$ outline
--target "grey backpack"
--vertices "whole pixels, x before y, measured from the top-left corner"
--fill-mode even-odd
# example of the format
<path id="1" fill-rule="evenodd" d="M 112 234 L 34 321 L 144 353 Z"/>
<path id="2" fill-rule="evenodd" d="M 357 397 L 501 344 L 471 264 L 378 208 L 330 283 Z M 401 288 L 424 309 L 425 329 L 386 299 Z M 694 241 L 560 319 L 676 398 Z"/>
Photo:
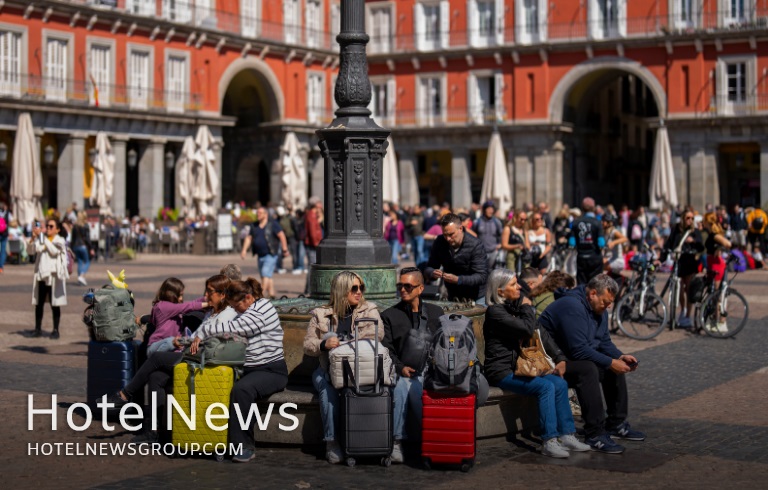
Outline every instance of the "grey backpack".
<path id="1" fill-rule="evenodd" d="M 245 356 L 248 343 L 247 339 L 239 335 L 228 333 L 224 333 L 208 337 L 202 340 L 197 353 L 193 355 L 189 350 L 189 346 L 185 347 L 183 355 L 184 359 L 193 363 L 199 364 L 202 369 L 206 364 L 217 365 L 242 366 L 245 362 Z"/>
<path id="2" fill-rule="evenodd" d="M 477 388 L 477 371 L 474 367 L 477 363 L 477 355 L 476 342 L 471 320 L 464 315 L 452 314 L 439 317 L 440 326 L 434 335 L 432 343 L 432 356 L 426 376 L 424 385 L 425 389 L 435 392 L 460 395 L 476 392 Z"/>
<path id="3" fill-rule="evenodd" d="M 135 321 L 133 300 L 129 290 L 116 288 L 110 284 L 102 288 L 85 294 L 83 299 L 91 305 L 86 308 L 84 315 L 84 321 L 90 329 L 93 340 L 104 342 L 123 341 L 132 340 L 135 336 L 137 328 Z"/>

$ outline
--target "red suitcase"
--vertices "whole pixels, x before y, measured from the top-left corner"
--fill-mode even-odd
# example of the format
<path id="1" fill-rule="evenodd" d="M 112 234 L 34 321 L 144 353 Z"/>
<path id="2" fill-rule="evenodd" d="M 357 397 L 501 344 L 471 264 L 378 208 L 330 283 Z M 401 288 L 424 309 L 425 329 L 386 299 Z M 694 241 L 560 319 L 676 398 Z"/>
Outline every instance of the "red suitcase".
<path id="1" fill-rule="evenodd" d="M 443 464 L 460 465 L 462 471 L 466 472 L 470 470 L 474 463 L 476 454 L 476 398 L 474 394 L 458 397 L 452 397 L 431 393 L 425 390 L 422 397 L 423 406 L 422 427 L 422 456 L 425 467 L 429 468 L 433 464 Z"/>

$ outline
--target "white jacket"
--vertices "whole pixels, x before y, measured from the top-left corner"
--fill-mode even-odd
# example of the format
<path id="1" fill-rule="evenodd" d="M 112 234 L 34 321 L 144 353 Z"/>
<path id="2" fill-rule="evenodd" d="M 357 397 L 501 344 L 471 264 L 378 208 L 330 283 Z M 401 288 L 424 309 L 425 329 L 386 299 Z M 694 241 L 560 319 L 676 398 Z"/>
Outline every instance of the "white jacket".
<path id="1" fill-rule="evenodd" d="M 52 287 L 51 306 L 67 306 L 66 289 L 66 281 L 69 277 L 67 270 L 67 263 L 66 242 L 64 238 L 58 235 L 51 241 L 46 238 L 42 244 L 38 238 L 30 241 L 27 245 L 27 254 L 36 256 L 35 269 L 33 279 L 33 291 L 32 304 L 36 306 L 38 295 L 38 282 L 42 281 Z"/>

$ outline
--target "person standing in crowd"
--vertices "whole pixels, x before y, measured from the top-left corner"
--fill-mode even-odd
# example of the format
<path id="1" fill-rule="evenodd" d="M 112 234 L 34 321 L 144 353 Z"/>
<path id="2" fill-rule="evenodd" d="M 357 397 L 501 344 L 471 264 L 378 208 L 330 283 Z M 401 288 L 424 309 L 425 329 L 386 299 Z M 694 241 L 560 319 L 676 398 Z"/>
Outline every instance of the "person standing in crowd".
<path id="1" fill-rule="evenodd" d="M 292 274 L 297 275 L 303 274 L 305 270 L 305 257 L 306 253 L 305 242 L 306 237 L 305 216 L 305 212 L 297 208 L 295 217 L 293 221 L 295 229 L 295 248 L 292 252 L 294 259 Z"/>
<path id="2" fill-rule="evenodd" d="M 338 464 L 345 458 L 336 436 L 336 429 L 338 425 L 339 401 L 339 392 L 333 387 L 328 372 L 329 366 L 328 351 L 339 346 L 342 338 L 353 336 L 353 329 L 357 329 L 358 339 L 374 339 L 376 331 L 373 322 L 360 322 L 358 326 L 354 322 L 359 318 L 372 318 L 380 322 L 380 317 L 376 304 L 364 300 L 365 284 L 359 275 L 350 271 L 342 271 L 335 275 L 331 282 L 329 304 L 313 309 L 303 344 L 305 355 L 312 357 L 320 357 L 320 366 L 312 373 L 312 383 L 318 395 L 326 448 L 326 458 L 329 464 Z M 378 341 L 384 340 L 384 329 L 379 324 L 378 333 Z"/>
<path id="3" fill-rule="evenodd" d="M 474 220 L 472 228 L 482 243 L 487 257 L 488 267 L 489 272 L 495 268 L 498 252 L 501 248 L 503 228 L 501 220 L 495 216 L 496 208 L 493 201 L 488 201 L 483 204 L 481 217 Z"/>
<path id="4" fill-rule="evenodd" d="M 519 211 L 511 218 L 504 228 L 501 240 L 502 248 L 507 251 L 506 264 L 506 268 L 519 274 L 525 266 L 523 258 L 525 251 L 525 224 L 527 220 L 527 214 L 523 211 Z"/>
<path id="5" fill-rule="evenodd" d="M 618 292 L 618 284 L 606 274 L 599 274 L 591 279 L 588 284 L 555 295 L 556 300 L 546 308 L 539 318 L 539 324 L 548 331 L 567 358 L 564 377 L 576 390 L 585 424 L 586 442 L 593 450 L 611 454 L 621 454 L 625 448 L 613 441 L 612 436 L 635 441 L 645 440 L 645 434 L 631 428 L 627 421 L 628 411 L 628 394 L 625 374 L 637 370 L 638 362 L 634 356 L 622 353 L 612 342 L 608 329 L 608 310 Z M 604 397 L 607 408 L 607 419 L 603 401 Z"/>
<path id="6" fill-rule="evenodd" d="M 741 247 L 746 247 L 747 243 L 746 239 L 747 235 L 747 225 L 746 214 L 739 204 L 736 204 L 733 208 L 733 212 L 730 217 L 730 224 L 732 232 L 732 241 L 734 245 Z"/>
<path id="7" fill-rule="evenodd" d="M 316 263 L 317 259 L 317 248 L 323 238 L 323 231 L 321 225 L 321 217 L 323 213 L 323 205 L 320 199 L 315 196 L 311 196 L 308 201 L 309 206 L 306 211 L 305 216 L 305 226 L 306 234 L 305 243 L 308 262 L 308 273 L 304 293 L 308 295 L 310 291 L 311 271 L 311 265 Z"/>
<path id="8" fill-rule="evenodd" d="M 544 226 L 543 218 L 540 212 L 535 212 L 531 217 L 531 222 L 525 237 L 526 239 L 526 248 L 530 251 L 532 260 L 530 265 L 543 273 L 548 269 L 551 256 L 552 246 L 552 240 L 551 233 L 548 228 Z"/>
<path id="9" fill-rule="evenodd" d="M 451 301 L 464 300 L 473 300 L 481 305 L 485 304 L 485 290 L 488 271 L 487 266 L 487 257 L 482 242 L 477 238 L 465 233 L 461 223 L 461 218 L 455 214 L 449 212 L 440 219 L 442 234 L 435 239 L 424 275 L 435 279 L 442 278 Z"/>
<path id="10" fill-rule="evenodd" d="M 13 218 L 5 202 L 0 202 L 0 273 L 2 275 L 7 255 L 7 245 L 9 237 L 9 229 Z"/>
<path id="11" fill-rule="evenodd" d="M 264 207 L 258 207 L 257 212 L 257 221 L 251 224 L 250 233 L 245 238 L 241 252 L 241 258 L 245 260 L 247 251 L 250 247 L 253 255 L 258 256 L 258 265 L 264 291 L 269 297 L 274 298 L 275 294 L 273 276 L 277 263 L 278 254 L 288 254 L 288 249 L 285 234 L 278 223 L 269 219 L 268 210 Z"/>
<path id="12" fill-rule="evenodd" d="M 292 272 L 296 267 L 297 261 L 297 257 L 294 252 L 296 240 L 294 219 L 289 205 L 287 209 L 279 205 L 276 210 L 278 217 L 278 221 L 285 235 L 289 253 L 292 257 Z M 280 260 L 279 272 L 283 273 L 286 272 L 284 264 Z"/>
<path id="13" fill-rule="evenodd" d="M 394 209 L 390 209 L 388 213 L 388 219 L 384 228 L 384 236 L 390 246 L 391 252 L 391 264 L 399 264 L 400 251 L 405 243 L 405 228 L 403 223 L 399 218 L 398 214 Z"/>
<path id="14" fill-rule="evenodd" d="M 602 250 L 605 246 L 605 240 L 601 223 L 597 220 L 594 213 L 595 201 L 590 197 L 585 197 L 582 202 L 583 215 L 573 222 L 572 230 L 569 240 L 569 246 L 576 249 L 577 255 L 577 283 L 586 284 L 592 278 L 602 272 L 603 267 Z"/>
<path id="15" fill-rule="evenodd" d="M 767 252 L 766 249 L 765 234 L 768 227 L 768 216 L 765 211 L 758 207 L 753 208 L 748 208 L 746 217 L 747 225 L 747 243 L 755 250 L 759 250 L 763 254 Z"/>
<path id="16" fill-rule="evenodd" d="M 77 265 L 78 283 L 83 286 L 87 286 L 87 281 L 85 276 L 90 266 L 90 258 L 93 254 L 90 245 L 90 230 L 87 224 L 87 216 L 84 211 L 80 211 L 77 216 L 77 220 L 72 226 L 71 238 L 70 242 L 72 249 L 77 261 Z"/>
<path id="17" fill-rule="evenodd" d="M 427 366 L 407 366 L 401 359 L 411 329 L 428 331 L 431 336 L 439 327 L 439 317 L 444 313 L 441 307 L 421 301 L 420 295 L 424 289 L 424 279 L 420 269 L 413 267 L 400 270 L 400 281 L 395 285 L 400 297 L 400 302 L 384 311 L 381 315 L 385 331 L 383 344 L 389 351 L 398 376 L 398 380 L 393 392 L 394 406 L 394 425 L 393 434 L 395 441 L 391 460 L 396 463 L 403 463 L 403 457 L 401 441 L 407 439 L 406 428 L 406 416 L 410 409 L 421 420 L 424 373 Z"/>
<path id="18" fill-rule="evenodd" d="M 687 308 L 688 304 L 688 291 L 691 280 L 698 271 L 699 262 L 696 255 L 705 250 L 701 234 L 694 224 L 694 212 L 688 208 L 683 214 L 679 223 L 673 229 L 663 248 L 668 251 L 680 250 L 680 255 L 678 259 L 678 275 L 681 281 L 681 285 L 679 293 L 680 303 L 680 315 L 678 319 L 678 325 L 683 328 L 690 328 L 692 324 Z"/>
<path id="19" fill-rule="evenodd" d="M 50 338 L 56 339 L 60 338 L 59 328 L 61 313 L 61 306 L 67 306 L 66 281 L 69 276 L 67 269 L 66 237 L 61 236 L 61 224 L 53 218 L 46 220 L 45 231 L 41 228 L 38 221 L 32 230 L 32 236 L 27 245 L 27 254 L 36 256 L 33 280 L 33 292 L 32 303 L 35 307 L 35 329 L 32 336 L 37 337 L 43 335 L 41 331 L 44 305 L 47 299 L 50 298 L 53 321 L 53 329 Z"/>
<path id="20" fill-rule="evenodd" d="M 426 262 L 428 257 L 425 253 L 424 233 L 425 231 L 423 209 L 417 204 L 413 206 L 410 214 L 408 228 L 410 233 L 413 253 L 415 255 L 414 260 L 417 267 L 422 268 Z"/>
<path id="21" fill-rule="evenodd" d="M 542 218 L 543 224 L 547 229 L 552 230 L 553 222 L 550 211 L 550 208 L 548 203 L 544 201 L 540 201 L 538 205 L 538 211 Z"/>

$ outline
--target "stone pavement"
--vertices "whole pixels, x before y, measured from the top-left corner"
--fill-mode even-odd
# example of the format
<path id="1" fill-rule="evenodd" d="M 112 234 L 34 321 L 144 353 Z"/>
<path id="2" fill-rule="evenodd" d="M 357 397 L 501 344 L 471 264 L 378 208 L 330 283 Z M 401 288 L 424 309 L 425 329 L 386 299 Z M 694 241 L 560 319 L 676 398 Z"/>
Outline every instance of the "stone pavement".
<path id="1" fill-rule="evenodd" d="M 638 371 L 629 376 L 631 423 L 649 433 L 646 443 L 626 443 L 628 450 L 624 455 L 578 454 L 568 460 L 552 460 L 530 451 L 534 443 L 528 439 L 479 441 L 476 467 L 468 474 L 443 470 L 425 471 L 418 466 L 418 454 L 412 454 L 408 464 L 389 468 L 362 464 L 355 468 L 327 465 L 322 459 L 322 448 L 263 448 L 254 464 L 239 465 L 202 458 L 169 458 L 162 456 L 27 456 L 29 443 L 61 442 L 65 443 L 126 442 L 131 435 L 118 425 L 113 432 L 105 431 L 97 420 L 86 431 L 74 432 L 66 424 L 67 407 L 85 398 L 87 333 L 79 318 L 84 306 L 79 297 L 86 288 L 69 284 L 70 302 L 63 310 L 61 340 L 27 338 L 24 333 L 32 328 L 34 316 L 31 304 L 31 266 L 8 266 L 0 277 L 0 413 L 4 425 L 0 466 L 2 478 L 13 487 L 22 485 L 46 488 L 96 487 L 113 488 L 207 487 L 286 488 L 358 488 L 385 485 L 390 488 L 493 486 L 501 487 L 538 485 L 554 488 L 593 488 L 598 486 L 699 488 L 732 487 L 763 488 L 768 474 L 768 363 L 765 353 L 768 301 L 765 292 L 768 273 L 760 271 L 739 275 L 735 286 L 750 300 L 750 322 L 735 339 L 721 340 L 679 332 L 664 332 L 656 339 L 644 343 L 616 337 L 616 342 L 624 351 L 635 353 L 641 363 Z M 181 278 L 187 286 L 187 299 L 202 293 L 203 281 L 230 261 L 240 264 L 246 273 L 256 272 L 254 260 L 243 262 L 236 256 L 142 255 L 136 263 L 94 264 L 87 277 L 94 286 L 105 282 L 107 267 L 115 273 L 125 266 L 128 282 L 137 297 L 137 312 L 147 314 L 159 282 L 171 275 Z M 50 404 L 50 394 L 57 394 L 58 431 L 51 431 L 48 417 L 35 416 L 33 431 L 27 431 L 27 396 L 34 393 L 36 409 Z M 303 291 L 304 276 L 280 275 L 277 279 L 278 294 L 293 297 Z M 50 309 L 45 310 L 44 330 L 50 330 Z M 83 423 L 82 416 L 74 415 L 75 423 Z"/>

